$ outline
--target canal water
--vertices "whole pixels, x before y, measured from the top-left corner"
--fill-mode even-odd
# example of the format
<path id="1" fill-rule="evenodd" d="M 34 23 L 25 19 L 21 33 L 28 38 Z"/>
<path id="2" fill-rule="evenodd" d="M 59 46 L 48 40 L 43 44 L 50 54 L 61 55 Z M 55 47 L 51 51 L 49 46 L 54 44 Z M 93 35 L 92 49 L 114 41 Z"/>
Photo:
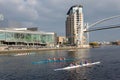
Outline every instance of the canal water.
<path id="1" fill-rule="evenodd" d="M 26 53 L 24 53 L 28 55 L 17 55 L 16 57 L 16 54 L 0 55 L 0 80 L 120 80 L 120 46 L 113 46 L 109 47 L 105 47 L 88 49 L 70 50 L 66 50 L 48 51 L 42 51 L 38 52 Z M 98 61 L 102 62 L 98 65 L 94 65 L 94 66 L 78 68 L 70 70 L 56 71 L 54 71 L 54 69 L 61 68 L 68 66 L 70 63 L 74 62 L 78 63 L 81 62 L 85 62 L 83 61 L 94 62 Z M 53 57 L 58 58 L 63 57 L 67 59 L 75 59 L 74 61 L 58 62 L 48 62 L 32 64 L 35 62 L 39 62 L 43 60 L 47 60 L 49 58 L 55 58 Z"/>

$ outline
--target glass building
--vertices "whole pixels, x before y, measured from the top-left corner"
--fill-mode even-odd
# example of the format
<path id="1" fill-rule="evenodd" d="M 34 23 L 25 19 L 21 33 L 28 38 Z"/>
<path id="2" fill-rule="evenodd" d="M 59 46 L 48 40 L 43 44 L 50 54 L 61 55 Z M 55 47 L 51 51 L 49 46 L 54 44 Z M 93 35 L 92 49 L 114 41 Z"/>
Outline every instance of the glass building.
<path id="1" fill-rule="evenodd" d="M 8 30 L 0 30 L 0 44 L 3 45 L 21 45 L 36 46 L 36 45 L 43 46 L 55 46 L 56 42 L 56 34 L 53 32 L 42 32 L 38 31 L 24 30 L 10 30 L 6 29 Z"/>

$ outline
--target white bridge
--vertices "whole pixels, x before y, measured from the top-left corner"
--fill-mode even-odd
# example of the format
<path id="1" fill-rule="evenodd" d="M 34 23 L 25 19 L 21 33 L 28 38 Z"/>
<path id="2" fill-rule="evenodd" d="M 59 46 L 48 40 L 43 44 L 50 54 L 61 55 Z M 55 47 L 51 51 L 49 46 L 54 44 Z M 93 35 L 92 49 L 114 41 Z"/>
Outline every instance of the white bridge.
<path id="1" fill-rule="evenodd" d="M 96 26 L 96 25 L 104 22 L 115 18 L 119 18 L 120 16 L 120 15 L 116 15 L 118 16 L 114 16 L 103 19 L 96 22 L 90 25 L 86 24 L 84 29 L 80 29 L 79 32 L 78 42 L 80 43 L 77 44 L 79 48 L 79 45 L 81 47 L 85 45 L 89 45 L 89 32 L 93 31 L 102 30 L 116 28 L 120 28 L 120 25 L 112 25 L 105 27 L 101 28 L 91 29 L 89 28 Z M 85 40 L 80 38 L 83 38 L 84 35 L 86 37 L 85 41 L 82 40 Z M 84 42 L 86 43 L 83 43 Z"/>

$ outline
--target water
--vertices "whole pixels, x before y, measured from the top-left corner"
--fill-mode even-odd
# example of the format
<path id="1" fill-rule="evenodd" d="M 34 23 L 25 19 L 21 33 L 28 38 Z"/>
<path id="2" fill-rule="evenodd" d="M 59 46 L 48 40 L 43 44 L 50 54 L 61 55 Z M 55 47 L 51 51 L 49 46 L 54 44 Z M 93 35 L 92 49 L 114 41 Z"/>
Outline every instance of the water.
<path id="1" fill-rule="evenodd" d="M 119 54 L 120 47 L 118 46 L 112 46 L 110 47 L 105 47 L 89 49 L 82 49 L 74 51 L 65 51 L 60 50 L 56 51 L 49 51 L 31 52 L 35 54 L 33 54 L 17 56 L 12 56 L 15 54 L 9 55 L 0 55 L 0 80 L 120 80 L 120 52 Z M 54 71 L 54 69 L 61 68 L 68 66 L 71 62 L 50 63 L 40 64 L 32 64 L 32 62 L 36 62 L 42 60 L 44 60 L 48 58 L 54 58 L 52 57 L 57 57 L 57 58 L 61 57 L 70 58 L 81 59 L 76 61 L 76 62 L 83 61 L 87 60 L 91 62 L 100 61 L 101 61 L 101 64 L 99 65 L 95 65 L 91 67 L 87 67 L 79 68 L 67 71 Z"/>

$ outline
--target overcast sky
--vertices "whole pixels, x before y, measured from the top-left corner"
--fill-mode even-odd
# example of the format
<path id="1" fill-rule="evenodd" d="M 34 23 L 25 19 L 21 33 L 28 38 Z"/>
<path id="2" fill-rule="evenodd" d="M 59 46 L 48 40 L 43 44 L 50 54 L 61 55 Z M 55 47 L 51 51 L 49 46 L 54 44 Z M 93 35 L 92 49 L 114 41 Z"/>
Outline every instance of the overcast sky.
<path id="1" fill-rule="evenodd" d="M 0 23 L 4 23 L 6 25 L 1 24 L 1 27 L 9 26 L 10 27 L 39 27 L 40 30 L 48 32 L 55 32 L 59 35 L 65 35 L 65 26 L 66 14 L 70 7 L 77 4 L 81 4 L 83 5 L 84 21 L 90 24 L 102 19 L 105 18 L 117 15 L 120 15 L 120 0 L 0 0 L 0 13 L 4 15 L 4 20 L 0 22 Z M 107 41 L 120 40 L 120 29 L 112 29 L 110 30 L 98 31 L 90 33 L 90 40 L 93 41 Z M 120 18 L 118 18 L 106 22 L 102 24 L 98 25 L 98 27 L 114 24 L 120 24 Z"/>

